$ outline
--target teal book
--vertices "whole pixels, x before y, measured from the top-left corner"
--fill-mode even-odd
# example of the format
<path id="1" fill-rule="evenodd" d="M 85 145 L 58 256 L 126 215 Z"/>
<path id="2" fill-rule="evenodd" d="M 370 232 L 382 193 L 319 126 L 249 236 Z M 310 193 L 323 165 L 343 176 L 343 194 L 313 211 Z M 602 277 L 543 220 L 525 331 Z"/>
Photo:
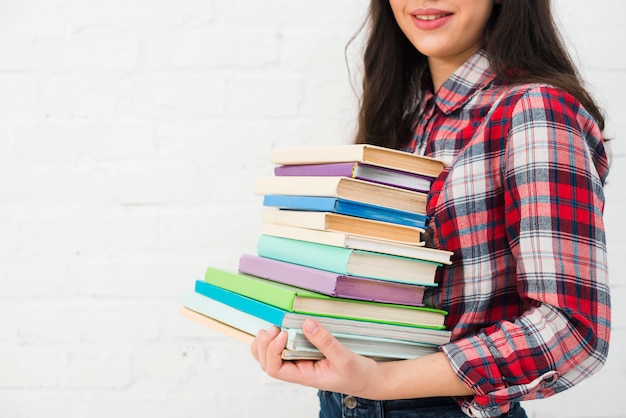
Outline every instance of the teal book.
<path id="1" fill-rule="evenodd" d="M 331 297 L 296 287 L 241 273 L 230 272 L 209 267 L 205 275 L 205 281 L 210 284 L 287 311 L 297 313 L 391 324 L 439 329 L 443 329 L 446 312 L 431 308 L 362 301 Z"/>
<path id="2" fill-rule="evenodd" d="M 340 274 L 418 285 L 434 285 L 436 272 L 441 263 L 412 258 L 335 246 L 306 241 L 267 235 L 261 235 L 257 243 L 257 252 L 259 256 Z"/>

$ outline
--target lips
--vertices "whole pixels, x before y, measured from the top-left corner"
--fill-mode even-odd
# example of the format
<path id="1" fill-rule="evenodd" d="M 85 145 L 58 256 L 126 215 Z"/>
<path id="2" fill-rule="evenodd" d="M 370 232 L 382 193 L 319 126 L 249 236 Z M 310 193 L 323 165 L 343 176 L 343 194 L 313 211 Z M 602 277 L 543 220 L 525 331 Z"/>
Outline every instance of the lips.
<path id="1" fill-rule="evenodd" d="M 453 15 L 453 13 L 438 9 L 430 8 L 419 8 L 410 13 L 414 23 L 417 28 L 423 30 L 434 30 L 446 24 L 450 20 Z"/>

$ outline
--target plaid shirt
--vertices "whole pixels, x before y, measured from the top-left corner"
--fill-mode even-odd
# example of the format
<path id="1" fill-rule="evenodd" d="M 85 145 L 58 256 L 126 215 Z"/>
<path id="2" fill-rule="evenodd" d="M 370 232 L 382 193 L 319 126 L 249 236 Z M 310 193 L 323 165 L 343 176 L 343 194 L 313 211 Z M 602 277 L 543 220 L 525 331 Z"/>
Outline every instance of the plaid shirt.
<path id="1" fill-rule="evenodd" d="M 427 295 L 427 303 L 448 311 L 447 326 L 453 331 L 453 342 L 442 347 L 459 377 L 477 393 L 474 397 L 458 399 L 469 416 L 492 417 L 505 413 L 510 402 L 547 397 L 571 387 L 601 368 L 607 356 L 610 328 L 610 299 L 607 274 L 607 258 L 602 216 L 604 206 L 603 185 L 609 170 L 600 131 L 593 119 L 572 96 L 559 89 L 545 85 L 513 85 L 502 82 L 491 71 L 485 54 L 480 50 L 448 79 L 435 95 L 425 90 L 419 121 L 409 150 L 444 160 L 450 165 L 434 183 L 428 202 L 429 228 L 433 245 L 454 252 L 453 264 L 439 270 L 439 287 Z"/>

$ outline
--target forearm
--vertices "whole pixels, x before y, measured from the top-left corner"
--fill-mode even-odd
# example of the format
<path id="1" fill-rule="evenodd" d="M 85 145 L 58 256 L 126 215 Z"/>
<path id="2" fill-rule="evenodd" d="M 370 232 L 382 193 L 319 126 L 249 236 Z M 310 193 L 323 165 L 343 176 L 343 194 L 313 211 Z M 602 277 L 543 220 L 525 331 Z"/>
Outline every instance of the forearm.
<path id="1" fill-rule="evenodd" d="M 385 400 L 424 397 L 473 395 L 473 393 L 455 374 L 445 354 L 438 353 L 410 360 L 387 362 L 376 362 L 369 358 L 357 355 L 342 345 L 325 329 L 310 318 L 303 323 L 303 331 L 312 343 L 321 350 L 326 358 L 316 361 L 303 360 L 297 361 L 285 361 L 280 357 L 285 346 L 287 335 L 276 327 L 266 331 L 261 330 L 251 346 L 251 352 L 260 364 L 262 369 L 271 376 L 289 382 L 297 383 L 333 392 L 338 392 L 375 400 Z"/>
<path id="2" fill-rule="evenodd" d="M 377 363 L 376 373 L 364 386 L 361 393 L 351 393 L 353 395 L 369 399 L 382 400 L 417 398 L 445 396 L 471 396 L 475 393 L 463 383 L 453 370 L 446 356 L 442 352 L 411 360 Z"/>

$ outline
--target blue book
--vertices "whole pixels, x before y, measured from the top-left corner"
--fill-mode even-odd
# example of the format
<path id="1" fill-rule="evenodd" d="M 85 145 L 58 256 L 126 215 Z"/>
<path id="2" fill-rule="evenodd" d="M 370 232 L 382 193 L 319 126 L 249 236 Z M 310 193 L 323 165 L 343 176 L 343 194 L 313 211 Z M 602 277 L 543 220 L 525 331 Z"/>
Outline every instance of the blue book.
<path id="1" fill-rule="evenodd" d="M 428 217 L 422 214 L 403 211 L 395 209 L 333 197 L 321 197 L 286 195 L 264 195 L 263 206 L 285 209 L 310 211 L 331 212 L 345 215 L 415 227 L 421 228 L 425 228 Z"/>

